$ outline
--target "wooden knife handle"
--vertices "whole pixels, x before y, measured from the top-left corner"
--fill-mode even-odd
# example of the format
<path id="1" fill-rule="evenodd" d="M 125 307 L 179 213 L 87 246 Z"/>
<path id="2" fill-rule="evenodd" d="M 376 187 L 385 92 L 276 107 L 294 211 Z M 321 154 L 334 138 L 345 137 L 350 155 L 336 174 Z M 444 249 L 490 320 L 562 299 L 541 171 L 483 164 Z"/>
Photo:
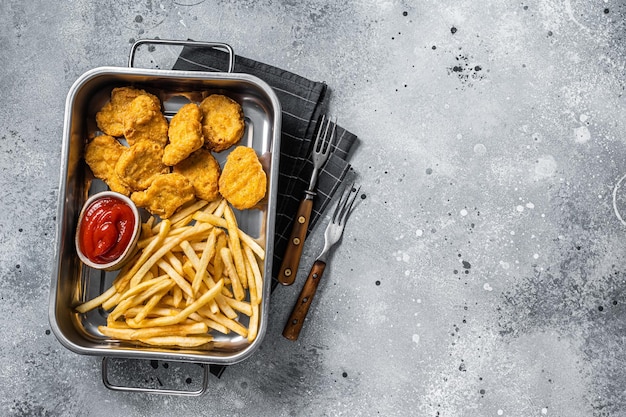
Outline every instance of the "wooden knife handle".
<path id="1" fill-rule="evenodd" d="M 286 324 L 282 334 L 286 338 L 293 341 L 297 340 L 317 289 L 326 266 L 325 262 L 317 260 L 313 265 L 306 281 L 295 304 L 291 314 Z"/>
<path id="2" fill-rule="evenodd" d="M 303 199 L 300 204 L 295 218 L 293 227 L 278 275 L 278 281 L 284 285 L 292 285 L 296 277 L 307 231 L 311 215 L 313 204 L 313 199 Z"/>

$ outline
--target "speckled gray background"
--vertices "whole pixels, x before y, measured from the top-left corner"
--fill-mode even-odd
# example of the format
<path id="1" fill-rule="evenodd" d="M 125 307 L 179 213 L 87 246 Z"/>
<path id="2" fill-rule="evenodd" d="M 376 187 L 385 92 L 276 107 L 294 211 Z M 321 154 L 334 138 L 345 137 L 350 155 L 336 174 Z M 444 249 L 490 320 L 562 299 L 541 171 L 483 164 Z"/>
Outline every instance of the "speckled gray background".
<path id="1" fill-rule="evenodd" d="M 626 300 L 624 294 L 626 227 L 615 213 L 613 192 L 626 169 L 625 111 L 626 3 L 616 0 L 447 1 L 315 1 L 121 0 L 55 2 L 4 0 L 0 5 L 0 169 L 0 333 L 0 414 L 4 416 L 187 416 L 205 415 L 328 416 L 626 416 Z M 299 342 L 291 343 L 281 337 L 282 328 L 304 278 L 289 288 L 279 288 L 272 300 L 269 329 L 261 348 L 251 359 L 229 368 L 221 379 L 210 377 L 208 394 L 197 398 L 118 393 L 102 386 L 99 358 L 76 355 L 60 345 L 50 331 L 47 311 L 55 241 L 55 220 L 65 96 L 76 77 L 91 68 L 104 65 L 125 66 L 132 41 L 154 37 L 228 42 L 239 53 L 327 83 L 332 91 L 331 112 L 362 141 L 351 160 L 364 193 L 329 268 Z M 324 240 L 319 228 L 308 243 L 300 273 L 305 274 Z M 626 196 L 616 189 L 615 203 L 626 211 Z"/>

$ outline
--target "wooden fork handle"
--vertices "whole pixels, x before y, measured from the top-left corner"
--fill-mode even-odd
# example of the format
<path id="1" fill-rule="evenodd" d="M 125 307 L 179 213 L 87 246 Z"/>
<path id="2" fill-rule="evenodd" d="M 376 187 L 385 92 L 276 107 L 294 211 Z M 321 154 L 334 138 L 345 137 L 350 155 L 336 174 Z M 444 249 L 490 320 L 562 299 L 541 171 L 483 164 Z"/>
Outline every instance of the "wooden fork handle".
<path id="1" fill-rule="evenodd" d="M 282 334 L 286 338 L 293 341 L 297 340 L 317 289 L 326 266 L 325 262 L 317 260 L 313 265 L 306 281 L 295 304 L 291 314 L 286 324 Z"/>
<path id="2" fill-rule="evenodd" d="M 310 219 L 314 200 L 305 198 L 301 202 L 295 218 L 294 223 L 278 276 L 278 281 L 284 285 L 292 285 L 296 277 Z"/>

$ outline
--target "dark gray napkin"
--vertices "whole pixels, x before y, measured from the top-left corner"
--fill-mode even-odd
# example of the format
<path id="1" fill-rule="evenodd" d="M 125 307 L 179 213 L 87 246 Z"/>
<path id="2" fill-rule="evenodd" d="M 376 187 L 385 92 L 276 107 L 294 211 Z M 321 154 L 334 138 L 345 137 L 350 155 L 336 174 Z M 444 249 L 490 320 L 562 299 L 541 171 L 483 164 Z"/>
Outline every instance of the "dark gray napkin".
<path id="1" fill-rule="evenodd" d="M 276 287 L 278 281 L 276 280 L 291 230 L 294 217 L 309 182 L 313 167 L 309 157 L 312 145 L 321 117 L 327 109 L 328 88 L 325 83 L 312 81 L 285 70 L 240 56 L 235 56 L 234 72 L 251 74 L 261 79 L 270 85 L 280 101 L 282 110 L 282 124 L 280 158 L 273 266 L 272 289 Z M 338 125 L 334 147 L 326 164 L 319 174 L 317 189 L 317 195 L 314 200 L 313 210 L 307 234 L 311 231 L 341 185 L 350 169 L 348 161 L 352 147 L 358 140 L 356 136 Z M 224 72 L 228 66 L 228 55 L 220 50 L 195 46 L 185 46 L 181 52 L 173 68 L 177 70 L 213 71 Z M 211 365 L 211 372 L 219 378 L 225 367 Z"/>

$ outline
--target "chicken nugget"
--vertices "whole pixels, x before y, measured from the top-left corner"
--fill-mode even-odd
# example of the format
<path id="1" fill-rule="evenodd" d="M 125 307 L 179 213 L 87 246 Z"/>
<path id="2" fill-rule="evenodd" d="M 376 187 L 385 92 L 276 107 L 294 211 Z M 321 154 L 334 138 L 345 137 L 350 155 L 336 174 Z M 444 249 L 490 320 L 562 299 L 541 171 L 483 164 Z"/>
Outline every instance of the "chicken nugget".
<path id="1" fill-rule="evenodd" d="M 199 149 L 193 153 L 187 158 L 174 166 L 173 171 L 186 177 L 192 183 L 196 197 L 209 202 L 218 199 L 220 195 L 219 192 L 218 183 L 221 170 L 219 164 L 210 151 L 203 149 Z"/>
<path id="2" fill-rule="evenodd" d="M 267 182 L 266 175 L 258 158 L 254 149 L 243 146 L 237 146 L 228 156 L 219 180 L 219 192 L 232 206 L 240 210 L 251 208 L 264 198 L 266 192 Z"/>
<path id="3" fill-rule="evenodd" d="M 187 178 L 180 174 L 176 173 L 169 173 L 167 174 L 161 174 L 156 176 L 149 187 L 144 191 L 138 191 L 131 194 L 131 199 L 138 207 L 142 207 L 148 210 L 151 214 L 160 216 L 163 219 L 171 217 L 176 211 L 180 207 L 194 199 L 194 192 L 193 187 Z"/>
<path id="4" fill-rule="evenodd" d="M 202 120 L 202 114 L 198 105 L 194 103 L 188 103 L 179 109 L 170 122 L 168 131 L 169 141 L 164 150 L 163 161 L 166 165 L 175 165 L 187 158 L 191 153 L 201 148 L 204 143 L 201 120 Z"/>
<path id="5" fill-rule="evenodd" d="M 124 119 L 127 109 L 132 101 L 139 95 L 144 95 L 148 97 L 160 107 L 160 101 L 156 96 L 143 90 L 129 87 L 114 88 L 111 92 L 110 99 L 96 115 L 96 122 L 99 129 L 106 134 L 116 137 L 122 137 L 124 134 Z"/>
<path id="6" fill-rule="evenodd" d="M 147 95 L 138 95 L 130 104 L 124 113 L 124 135 L 129 144 L 132 145 L 141 141 L 151 141 L 158 144 L 163 147 L 166 145 L 168 138 L 168 124 L 166 119 L 161 110 L 160 102 L 156 102 Z"/>
<path id="7" fill-rule="evenodd" d="M 163 148 L 156 143 L 148 141 L 141 141 L 125 149 L 125 150 L 120 156 L 115 166 L 115 171 L 121 182 L 134 191 L 144 190 L 150 186 L 156 175 L 169 172 L 169 167 L 162 163 Z"/>
<path id="8" fill-rule="evenodd" d="M 130 189 L 120 182 L 115 172 L 115 166 L 120 157 L 124 152 L 126 147 L 113 137 L 108 135 L 101 135 L 96 137 L 86 145 L 84 157 L 94 176 L 104 181 L 109 187 L 113 191 L 128 195 L 130 194 Z"/>
<path id="9" fill-rule="evenodd" d="M 243 135 L 245 126 L 244 121 L 243 111 L 239 103 L 226 96 L 217 94 L 213 94 L 205 98 L 200 104 L 200 108 L 203 114 L 202 127 L 206 147 L 210 150 L 217 152 L 224 151 L 240 141 Z"/>

